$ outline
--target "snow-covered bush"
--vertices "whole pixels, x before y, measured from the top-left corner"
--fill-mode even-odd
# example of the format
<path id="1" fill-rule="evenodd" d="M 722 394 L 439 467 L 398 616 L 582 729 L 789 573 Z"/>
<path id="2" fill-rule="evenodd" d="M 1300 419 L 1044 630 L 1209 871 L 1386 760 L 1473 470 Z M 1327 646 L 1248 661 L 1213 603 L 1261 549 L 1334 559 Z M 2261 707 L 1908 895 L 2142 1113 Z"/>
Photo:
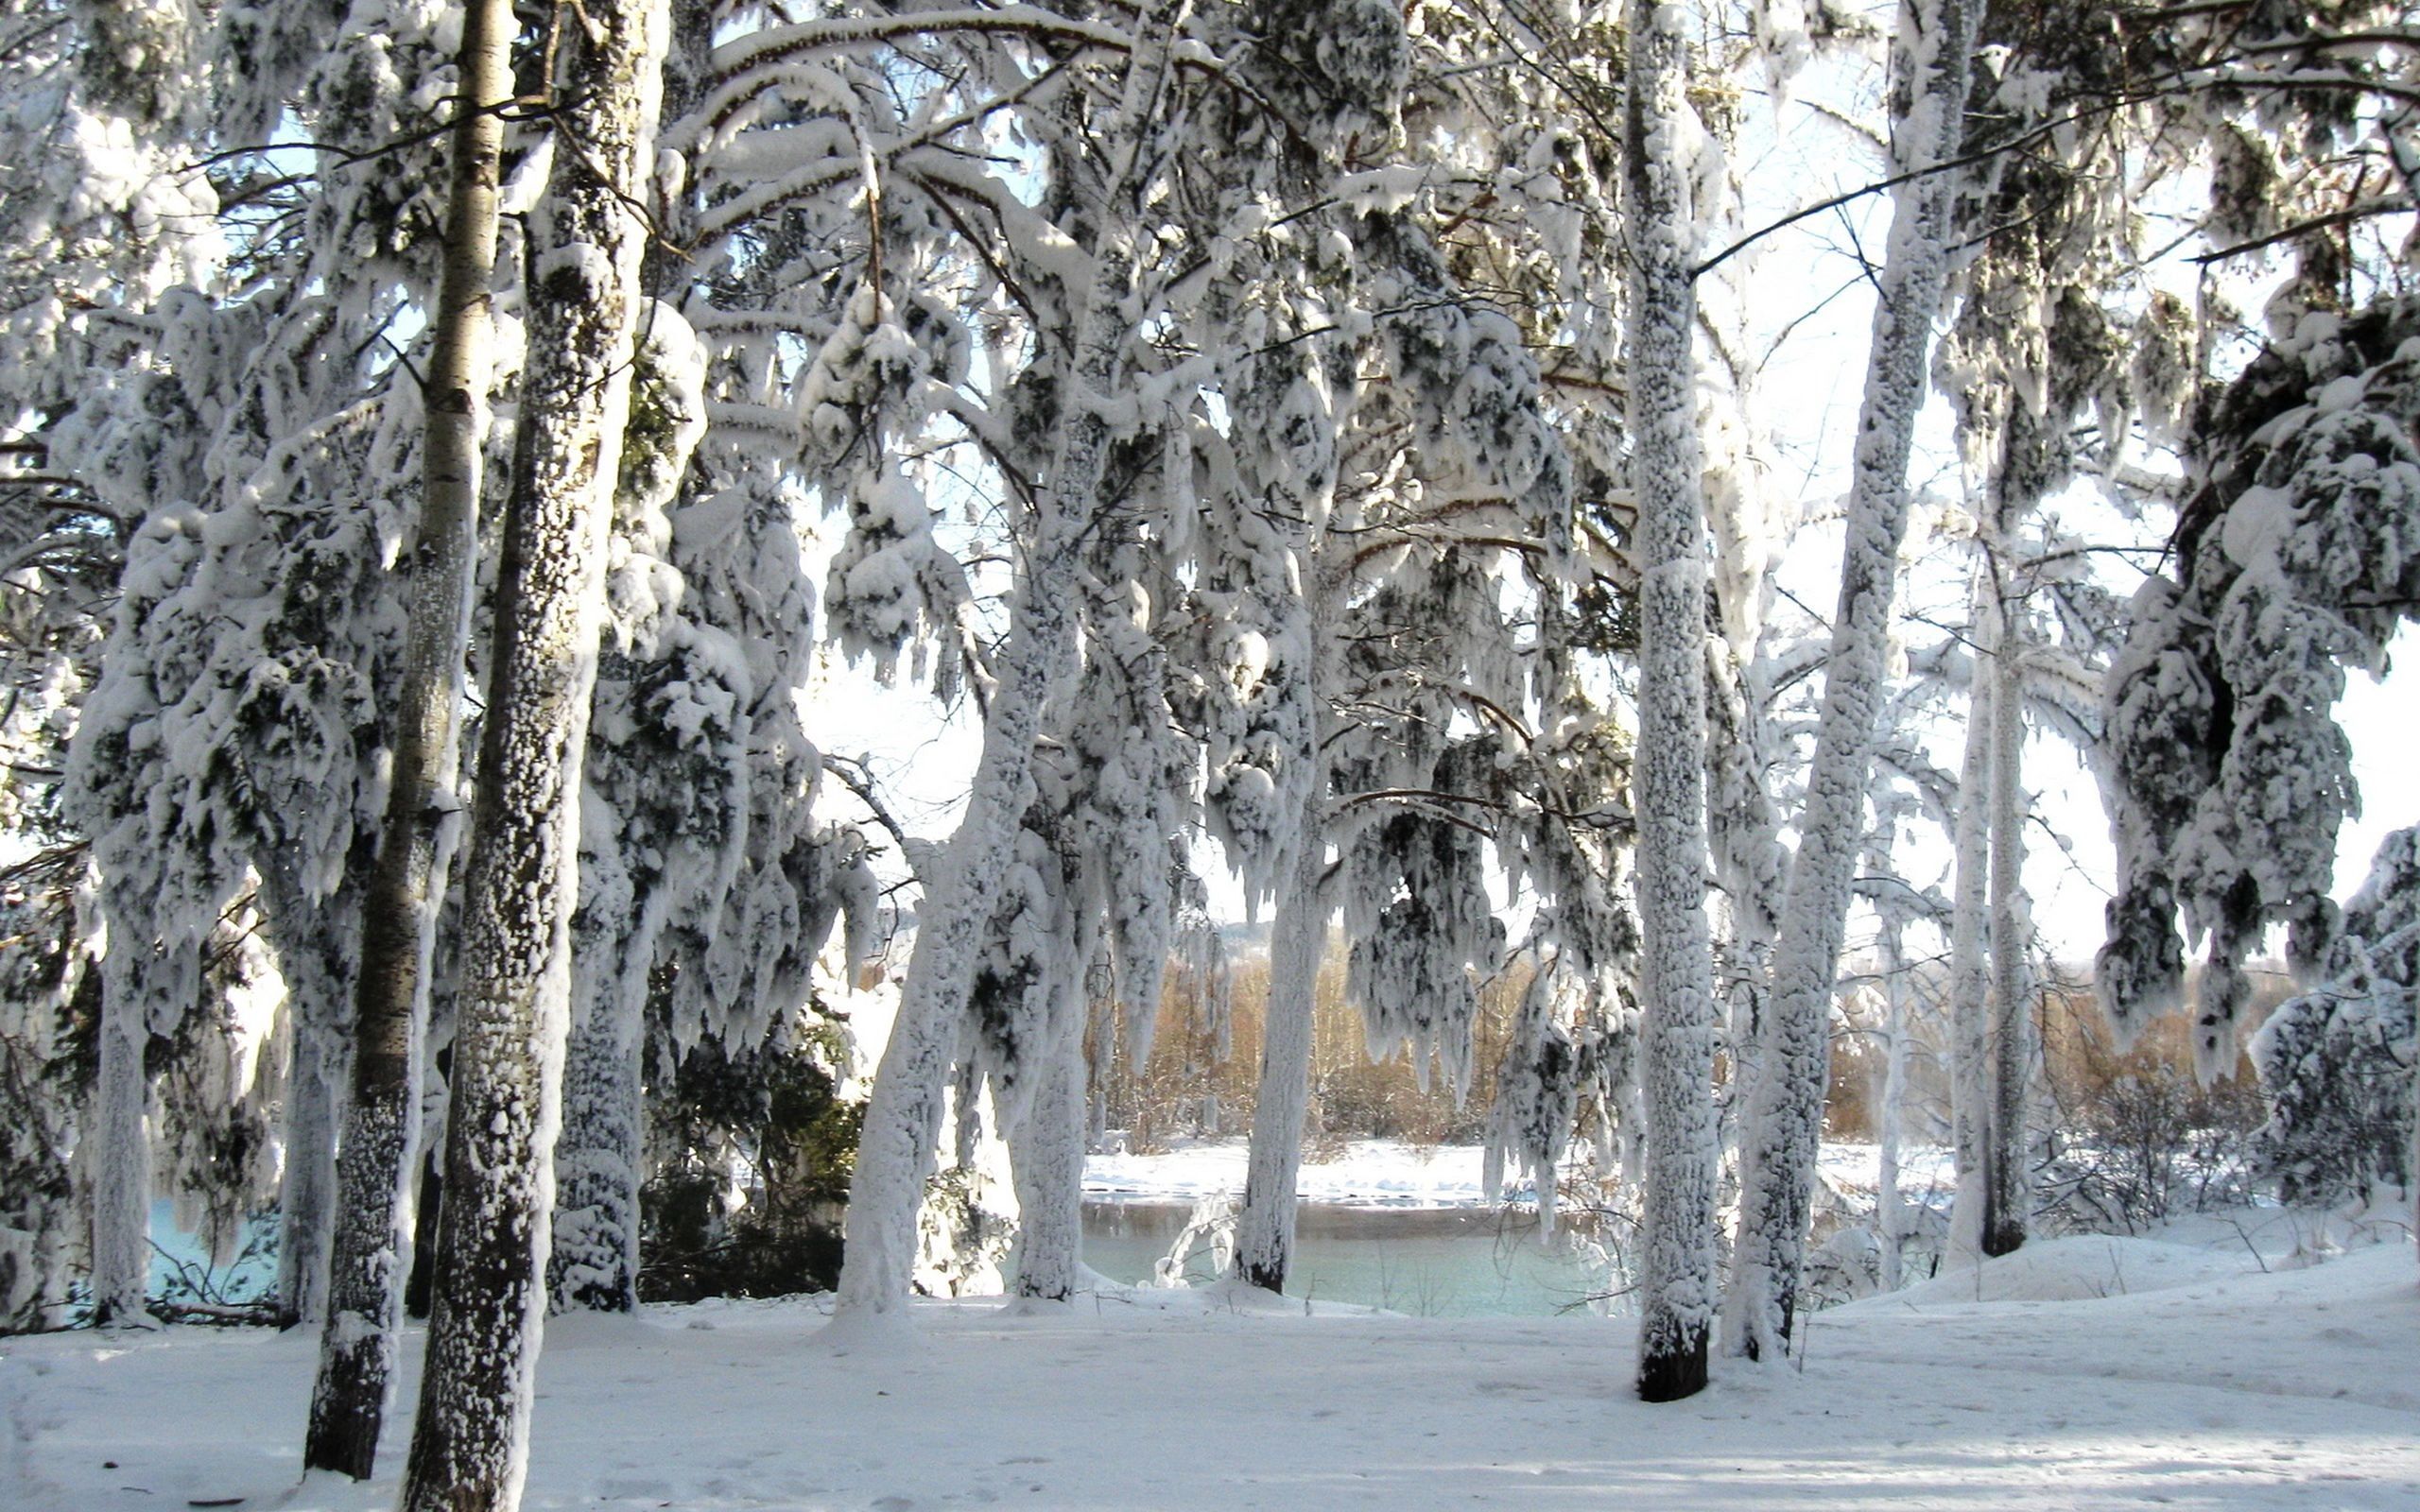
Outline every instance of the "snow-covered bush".
<path id="1" fill-rule="evenodd" d="M 2098 1011 L 2078 990 L 2050 993 L 2044 1034 L 2044 1130 L 2037 1182 L 2038 1222 L 2046 1231 L 2140 1232 L 2173 1214 L 2240 1204 L 2253 1196 L 2249 1145 L 2262 1111 L 2250 1078 L 2233 1074 L 2204 1086 L 2196 1075 L 2185 1024 L 2170 1021 L 2120 1050 Z M 2266 999 L 2256 997 L 2254 1010 L 2274 999 L 2275 978 Z"/>

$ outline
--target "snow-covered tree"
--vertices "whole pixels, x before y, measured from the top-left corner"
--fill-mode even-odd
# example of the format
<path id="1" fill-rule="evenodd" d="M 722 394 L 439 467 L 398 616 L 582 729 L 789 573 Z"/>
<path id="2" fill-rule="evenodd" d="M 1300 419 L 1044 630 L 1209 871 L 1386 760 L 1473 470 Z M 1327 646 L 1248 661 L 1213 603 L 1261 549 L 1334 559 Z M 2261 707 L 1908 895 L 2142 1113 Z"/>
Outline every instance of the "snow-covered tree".
<path id="1" fill-rule="evenodd" d="M 10 777 L 0 788 L 0 832 L 17 850 L 0 875 L 0 1332 L 44 1329 L 63 1321 L 73 1257 L 80 1250 L 74 1157 L 86 1095 L 78 1074 L 96 1023 L 101 980 L 92 962 L 93 889 L 88 851 L 60 805 L 64 761 L 83 699 L 96 672 L 107 598 L 122 566 L 118 526 L 86 488 L 47 472 L 47 447 L 26 439 L 0 451 L 0 758 Z"/>
<path id="2" fill-rule="evenodd" d="M 557 59 L 557 149 L 531 230 L 527 355 L 519 390 L 514 469 L 494 602 L 494 644 L 470 838 L 449 1110 L 444 1200 L 438 1224 L 434 1308 L 402 1504 L 415 1511 L 517 1506 L 526 1466 L 531 1392 L 544 1312 L 552 1170 L 569 1009 L 570 924 L 576 904 L 579 792 L 603 613 L 604 560 L 642 322 L 641 266 L 648 225 L 643 216 L 669 28 L 668 6 L 653 0 L 590 5 Z"/>
<path id="3" fill-rule="evenodd" d="M 33 429 L 53 474 L 106 485 L 108 512 L 131 524 L 158 507 L 184 506 L 202 495 L 200 427 L 178 423 L 182 398 L 166 352 L 196 301 L 176 302 L 177 292 L 208 275 L 216 196 L 203 176 L 180 171 L 199 137 L 206 63 L 196 17 L 181 8 L 110 4 L 68 11 L 12 39 L 12 69 L 22 62 L 26 90 L 9 124 L 9 167 L 0 176 L 9 214 L 9 247 L 0 286 L 10 340 L 0 378 L 0 422 L 12 438 Z M 105 960 L 97 1081 L 79 1148 L 93 1181 L 94 1311 L 105 1322 L 141 1321 L 150 1172 L 144 1126 L 148 1092 L 142 1057 L 150 1033 L 170 1027 L 198 994 L 196 954 L 234 889 L 209 901 L 171 883 L 155 912 L 139 890 L 122 900 L 103 894 L 100 912 L 117 947 Z M 70 775 L 68 822 L 95 840 L 95 861 L 106 867 L 141 842 L 122 826 L 130 803 L 91 798 L 96 785 Z M 131 625 L 122 597 L 116 633 Z M 163 586 L 154 578 L 139 586 L 155 597 Z"/>
<path id="4" fill-rule="evenodd" d="M 2274 305 L 2274 338 L 2196 426 L 2192 493 L 2179 519 L 2172 576 L 2152 577 L 2134 600 L 2134 628 L 2109 679 L 2109 719 L 2119 794 L 2112 820 L 2122 872 L 2096 976 L 2111 1020 L 2127 1032 L 2180 1001 L 2185 969 L 2177 924 L 2211 942 L 2194 1016 L 2196 1068 L 2206 1082 L 2233 1067 L 2236 1019 L 2250 992 L 2240 966 L 2270 924 L 2287 924 L 2295 969 L 2308 976 L 2326 960 L 2338 912 L 2327 897 L 2339 825 L 2358 805 L 2346 739 L 2330 715 L 2351 665 L 2383 672 L 2386 644 L 2419 597 L 2420 455 L 2412 440 L 2420 395 L 2404 344 L 2415 327 L 2410 302 L 2392 298 L 2352 316 L 2310 301 L 2306 290 Z"/>
<path id="5" fill-rule="evenodd" d="M 328 1300 L 304 1448 L 305 1464 L 366 1479 L 372 1471 L 394 1363 L 419 1150 L 422 1061 L 437 919 L 457 833 L 459 716 L 493 355 L 489 288 L 494 267 L 504 131 L 498 106 L 510 93 L 509 12 L 483 3 L 465 11 L 456 74 L 460 96 L 452 129 L 420 465 L 422 485 L 404 606 L 397 708 L 374 863 L 349 882 L 361 913 L 358 960 L 342 999 L 351 1008 L 351 1077 L 335 1172 L 340 1211 L 328 1262 Z M 373 39 L 366 25 L 335 51 L 327 69 L 326 91 L 373 109 L 351 129 L 396 132 L 417 118 L 413 86 L 388 65 L 399 55 L 433 69 L 434 16 L 416 37 Z M 340 244 L 367 236 L 398 184 L 373 180 L 339 219 Z"/>
<path id="6" fill-rule="evenodd" d="M 1696 249 L 1695 154 L 1711 150 L 1685 95 L 1689 50 L 1680 7 L 1632 0 L 1625 117 L 1627 236 L 1631 265 L 1628 360 L 1633 488 L 1637 499 L 1640 618 L 1639 729 L 1634 781 L 1639 835 L 1637 885 L 1641 923 L 1648 1139 L 1641 1294 L 1640 1395 L 1651 1402 L 1685 1398 L 1703 1389 L 1717 1304 L 1713 1202 L 1718 1152 L 1711 1097 L 1714 1018 L 1712 970 L 1704 898 L 1708 856 L 1703 812 L 1705 578 L 1703 507 L 1699 490 L 1690 270 Z"/>
<path id="7" fill-rule="evenodd" d="M 1901 173 L 1920 174 L 1900 186 L 1876 307 L 1865 393 L 1860 411 L 1838 610 L 1834 616 L 1822 716 L 1774 954 L 1773 999 L 1764 1025 L 1760 1071 L 1743 1140 L 1742 1204 L 1726 1309 L 1727 1348 L 1754 1358 L 1777 1358 L 1786 1351 L 1806 1236 L 1828 1071 L 1829 1017 L 1863 816 L 1870 754 L 1883 693 L 1884 659 L 1908 508 L 1906 472 L 1927 376 L 1927 354 L 1951 251 L 1956 180 L 1944 166 L 1959 157 L 1980 0 L 1922 0 L 1903 6 L 1895 51 L 1903 106 L 1893 120 L 1893 165 Z"/>
<path id="8" fill-rule="evenodd" d="M 840 1305 L 856 1315 L 872 1318 L 895 1311 L 906 1299 L 914 1254 L 915 1217 L 936 1143 L 949 1050 L 979 962 L 988 895 L 1011 860 L 1046 702 L 1068 675 L 1076 643 L 1080 553 L 1098 511 L 1113 436 L 1106 408 L 1123 386 L 1132 328 L 1126 310 L 1144 247 L 1140 215 L 1174 144 L 1167 112 L 1185 3 L 1149 5 L 1137 19 L 1132 54 L 1103 136 L 1112 156 L 1087 205 L 1093 229 L 1084 271 L 1072 280 L 1072 334 L 1048 470 L 1035 493 L 1005 642 L 994 661 L 975 787 L 958 832 L 931 863 L 914 956 L 869 1105 L 851 1192 Z"/>
<path id="9" fill-rule="evenodd" d="M 2279 1005 L 2248 1043 L 2270 1115 L 2254 1141 L 2257 1160 L 2289 1203 L 2366 1202 L 2384 1185 L 2413 1189 L 2414 1060 L 2420 1060 L 2420 1034 L 2414 1034 L 2414 987 L 2420 979 L 2420 829 L 2404 829 L 2381 842 L 2368 880 L 2346 906 L 2325 966 L 2325 985 Z"/>

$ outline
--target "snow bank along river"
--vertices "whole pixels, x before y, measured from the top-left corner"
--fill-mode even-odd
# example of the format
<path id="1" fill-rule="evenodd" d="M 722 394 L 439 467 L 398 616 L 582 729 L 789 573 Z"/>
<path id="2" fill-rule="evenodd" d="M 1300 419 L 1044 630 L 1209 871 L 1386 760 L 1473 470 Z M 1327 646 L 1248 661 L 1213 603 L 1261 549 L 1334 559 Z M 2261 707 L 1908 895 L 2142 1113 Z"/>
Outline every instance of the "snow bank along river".
<path id="1" fill-rule="evenodd" d="M 1296 1252 L 1287 1292 L 1307 1301 L 1335 1301 L 1427 1316 L 1545 1315 L 1586 1306 L 1609 1288 L 1605 1266 L 1566 1244 L 1542 1244 L 1533 1210 L 1504 1208 L 1482 1191 L 1482 1152 L 1472 1146 L 1418 1147 L 1397 1142 L 1362 1141 L 1328 1160 L 1307 1161 L 1301 1172 Z M 1247 1152 L 1241 1140 L 1193 1143 L 1154 1155 L 1098 1154 L 1085 1166 L 1084 1263 L 1105 1278 L 1131 1284 L 1147 1283 L 1202 1203 L 1234 1199 L 1242 1190 Z M 1196 1284 L 1215 1280 L 1215 1263 L 1206 1243 L 1194 1246 L 1184 1275 Z"/>

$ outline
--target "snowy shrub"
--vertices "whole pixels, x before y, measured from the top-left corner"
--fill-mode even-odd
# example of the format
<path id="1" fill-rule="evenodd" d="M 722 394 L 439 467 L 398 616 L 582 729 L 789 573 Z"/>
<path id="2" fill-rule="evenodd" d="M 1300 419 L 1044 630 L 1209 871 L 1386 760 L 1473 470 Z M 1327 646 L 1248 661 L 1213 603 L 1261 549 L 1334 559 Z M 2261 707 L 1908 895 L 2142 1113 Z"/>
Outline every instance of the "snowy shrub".
<path id="1" fill-rule="evenodd" d="M 2205 1086 L 2196 1074 L 2187 1024 L 2171 1021 L 2156 1025 L 2124 1047 L 2081 988 L 2049 991 L 2044 1008 L 2044 1098 L 2037 1193 L 2039 1222 L 2050 1231 L 2139 1232 L 2173 1214 L 2245 1203 L 2252 1197 L 2250 1143 L 2262 1112 L 2251 1078 L 2235 1072 Z M 2277 1001 L 2283 980 L 2273 976 L 2247 983 L 2251 1018 Z"/>

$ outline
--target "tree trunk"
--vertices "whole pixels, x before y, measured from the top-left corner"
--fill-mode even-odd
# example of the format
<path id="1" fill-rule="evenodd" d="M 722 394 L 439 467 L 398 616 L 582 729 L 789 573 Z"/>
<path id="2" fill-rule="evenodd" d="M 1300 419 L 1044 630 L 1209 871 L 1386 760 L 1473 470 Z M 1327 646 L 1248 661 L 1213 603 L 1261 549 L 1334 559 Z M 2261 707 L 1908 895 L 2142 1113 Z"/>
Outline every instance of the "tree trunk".
<path id="1" fill-rule="evenodd" d="M 1163 0 L 1141 16 L 1124 99 L 1107 139 L 1128 145 L 1132 154 L 1100 211 L 1092 281 L 1079 317 L 1063 424 L 1011 610 L 1009 633 L 994 668 L 998 680 L 986 713 L 982 749 L 966 814 L 929 874 L 916 946 L 867 1108 L 851 1185 L 838 1308 L 843 1317 L 874 1318 L 905 1310 L 916 1255 L 916 1218 L 936 1148 L 949 1061 L 988 919 L 988 890 L 1004 872 L 1028 802 L 1032 755 L 1045 706 L 1074 661 L 1076 585 L 1085 526 L 1097 507 L 1110 438 L 1107 422 L 1086 396 L 1116 392 L 1127 335 L 1118 312 L 1134 280 L 1137 215 L 1156 161 L 1142 141 L 1173 70 L 1172 43 L 1184 5 Z"/>
<path id="2" fill-rule="evenodd" d="M 344 1040 L 325 1017 L 330 1005 L 323 995 L 295 1003 L 289 1012 L 290 1048 L 284 1123 L 284 1154 L 279 1194 L 279 1262 L 275 1295 L 280 1328 L 323 1323 L 334 1218 L 336 1090 L 343 1066 Z"/>
<path id="3" fill-rule="evenodd" d="M 1727 1309 L 1727 1348 L 1752 1359 L 1786 1353 L 1804 1260 L 1828 1077 L 1830 1010 L 1859 840 L 1900 542 L 1907 520 L 1906 472 L 1915 420 L 1927 382 L 1927 357 L 1945 276 L 1952 226 L 1954 177 L 1945 171 L 1907 183 L 1899 192 L 1878 296 L 1849 499 L 1841 588 L 1815 747 L 1774 960 L 1774 988 L 1765 1028 L 1763 1065 L 1742 1146 L 1745 1175 Z M 1903 9 L 1902 59 L 1930 59 L 1909 91 L 1910 112 L 1899 123 L 1893 161 L 1909 166 L 1947 162 L 1958 154 L 1980 0 L 1921 0 Z"/>
<path id="4" fill-rule="evenodd" d="M 1886 1069 L 1880 1113 L 1877 1218 L 1881 1254 L 1881 1284 L 1886 1291 L 1896 1291 L 1901 1283 L 1901 1249 L 1905 1241 L 1905 1212 L 1902 1201 L 1900 1161 L 1906 1094 L 1908 1053 L 1908 1021 L 1902 944 L 1902 921 L 1887 912 L 1882 922 L 1881 949 L 1887 1008 Z"/>
<path id="5" fill-rule="evenodd" d="M 1315 771 L 1305 782 L 1297 850 L 1275 905 L 1263 1019 L 1262 1057 L 1250 1139 L 1245 1193 L 1236 1223 L 1234 1275 L 1248 1284 L 1275 1293 L 1283 1291 L 1294 1241 L 1303 1136 L 1309 1097 L 1317 984 L 1329 914 L 1323 882 L 1327 864 L 1323 824 L 1326 784 Z M 1314 626 L 1314 664 L 1325 664 L 1328 638 Z M 1315 707 L 1324 707 L 1322 680 L 1315 669 L 1308 680 Z M 1325 591 L 1315 571 L 1304 578 L 1316 594 Z M 1309 749 L 1291 754 L 1308 762 L 1317 760 L 1318 741 Z"/>
<path id="6" fill-rule="evenodd" d="M 439 1218 L 435 1295 L 422 1390 L 401 1503 L 406 1512 L 467 1512 L 519 1504 L 541 1330 L 569 983 L 569 924 L 576 900 L 578 796 L 597 653 L 606 540 L 628 406 L 647 223 L 633 206 L 644 203 L 669 22 L 664 0 L 590 0 L 579 26 L 566 28 L 553 171 L 533 229 L 534 272 L 527 289 L 528 352 L 494 610 L 495 650 L 481 749 L 466 892 L 443 1209 Z"/>
<path id="7" fill-rule="evenodd" d="M 1955 829 L 1955 875 L 1950 937 L 1953 1137 L 1957 1183 L 1948 1249 L 1952 1261 L 1971 1263 L 1982 1255 L 1985 1171 L 1990 1144 L 1987 1007 L 1990 976 L 1987 953 L 1993 691 L 1988 644 L 1995 632 L 1987 578 L 1979 577 L 1971 600 L 1971 633 L 1979 644 L 1972 660 Z"/>
<path id="8" fill-rule="evenodd" d="M 1051 1048 L 1023 1121 L 1010 1132 L 1011 1158 L 1020 1216 L 1013 1295 L 1022 1299 L 1061 1302 L 1075 1295 L 1080 1277 L 1081 1195 L 1085 1115 L 1082 1006 L 1063 1000 L 1074 995 L 1073 985 L 1063 983 L 1056 989 L 1063 996 L 1061 1043 Z"/>
<path id="9" fill-rule="evenodd" d="M 1626 232 L 1631 260 L 1627 368 L 1641 569 L 1639 726 L 1634 778 L 1639 833 L 1639 903 L 1644 939 L 1649 1143 L 1641 1273 L 1640 1396 L 1651 1402 L 1682 1399 L 1704 1388 L 1715 1302 L 1713 1202 L 1718 1150 L 1711 1093 L 1714 1014 L 1710 940 L 1704 906 L 1708 855 L 1703 799 L 1705 736 L 1705 572 L 1692 346 L 1695 301 L 1688 270 L 1695 245 L 1685 170 L 1672 156 L 1686 103 L 1687 49 L 1678 7 L 1630 0 L 1630 74 L 1625 104 Z"/>
<path id="10" fill-rule="evenodd" d="M 98 1326 L 146 1326 L 149 1321 L 145 1306 L 149 1259 L 148 1239 L 150 1161 L 146 1122 L 149 1085 L 144 1059 L 149 1035 L 140 1005 L 155 1000 L 147 988 L 157 959 L 138 948 L 124 951 L 131 959 L 121 962 L 114 952 L 103 964 L 108 973 L 98 1047 L 97 1085 L 94 1114 L 97 1157 L 93 1166 L 94 1197 L 91 1285 L 94 1323 Z"/>
<path id="11" fill-rule="evenodd" d="M 356 971 L 348 936 L 358 925 L 358 892 L 348 886 L 318 905 L 304 899 L 296 876 L 273 877 L 282 868 L 273 862 L 263 890 L 274 890 L 270 916 L 288 924 L 278 943 L 279 970 L 286 984 L 289 1047 L 279 1211 L 279 1266 L 275 1291 L 280 1327 L 323 1324 L 336 1211 L 336 1135 L 342 1109 L 341 1091 L 350 1073 L 351 1038 L 343 1022 Z"/>
<path id="12" fill-rule="evenodd" d="M 2026 1121 L 2026 1085 L 2030 1065 L 2030 988 L 2026 962 L 2027 907 L 2022 896 L 2023 833 L 2022 762 L 2024 735 L 2021 606 L 2004 588 L 1999 599 L 1995 651 L 1989 664 L 1994 685 L 1992 703 L 1990 902 L 1991 980 L 1990 1127 L 1981 1247 L 1989 1257 L 2011 1253 L 2023 1245 L 2031 1217 Z"/>
<path id="13" fill-rule="evenodd" d="M 639 1194 L 644 1164 L 641 1061 L 648 964 L 653 954 L 653 932 L 627 928 L 637 921 L 623 916 L 592 930 L 575 925 L 574 1011 L 563 1072 L 563 1129 L 555 1153 L 558 1185 L 548 1272 L 552 1309 L 630 1312 L 637 1303 Z"/>
<path id="14" fill-rule="evenodd" d="M 371 1476 L 395 1358 L 398 1308 L 410 1236 L 430 950 L 457 826 L 458 722 L 473 583 L 486 401 L 492 369 L 490 288 L 494 260 L 503 125 L 498 110 L 513 92 L 509 55 L 516 23 L 505 0 L 472 0 L 464 15 L 442 266 L 426 385 L 427 431 L 422 514 L 413 552 L 391 774 L 378 855 L 368 881 L 354 1002 L 352 1080 L 337 1158 L 337 1221 L 332 1240 L 325 1323 L 304 1450 L 305 1467 Z"/>

